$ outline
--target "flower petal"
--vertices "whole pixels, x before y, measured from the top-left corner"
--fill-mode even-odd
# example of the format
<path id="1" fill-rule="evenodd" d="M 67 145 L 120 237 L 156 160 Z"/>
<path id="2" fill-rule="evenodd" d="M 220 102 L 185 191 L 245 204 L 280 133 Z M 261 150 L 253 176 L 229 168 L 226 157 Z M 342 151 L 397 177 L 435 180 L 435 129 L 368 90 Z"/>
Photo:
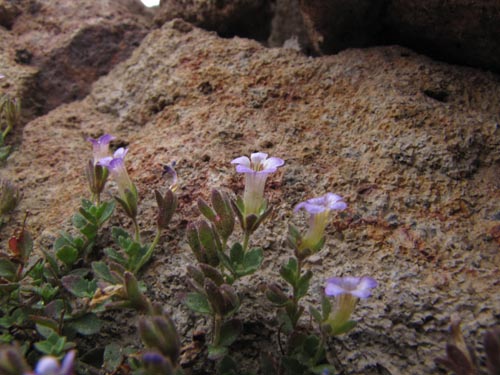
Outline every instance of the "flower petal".
<path id="1" fill-rule="evenodd" d="M 231 163 L 232 164 L 236 164 L 245 166 L 249 168 L 250 168 L 251 164 L 250 160 L 249 158 L 245 156 L 242 156 L 232 160 Z"/>
<path id="2" fill-rule="evenodd" d="M 256 153 L 252 153 L 250 158 L 252 163 L 252 164 L 257 165 L 264 162 L 267 159 L 268 155 L 267 153 L 258 152 Z"/>
<path id="3" fill-rule="evenodd" d="M 109 167 L 110 164 L 113 159 L 113 157 L 105 157 L 98 160 L 97 164 L 102 166 Z"/>
<path id="4" fill-rule="evenodd" d="M 236 171 L 239 173 L 257 173 L 254 170 L 249 167 L 245 166 L 240 164 L 236 166 Z"/>
<path id="5" fill-rule="evenodd" d="M 77 351 L 73 350 L 69 352 L 68 352 L 64 358 L 61 365 L 60 374 L 63 375 L 70 375 L 73 373 L 74 361 L 76 353 L 76 352 Z"/>
<path id="6" fill-rule="evenodd" d="M 264 170 L 273 169 L 275 172 L 277 168 L 285 164 L 284 160 L 281 159 L 276 157 L 272 157 L 262 162 Z"/>
<path id="7" fill-rule="evenodd" d="M 120 147 L 122 148 L 117 149 L 114 154 L 113 157 L 116 159 L 124 159 L 128 151 L 128 149 L 126 148 Z"/>

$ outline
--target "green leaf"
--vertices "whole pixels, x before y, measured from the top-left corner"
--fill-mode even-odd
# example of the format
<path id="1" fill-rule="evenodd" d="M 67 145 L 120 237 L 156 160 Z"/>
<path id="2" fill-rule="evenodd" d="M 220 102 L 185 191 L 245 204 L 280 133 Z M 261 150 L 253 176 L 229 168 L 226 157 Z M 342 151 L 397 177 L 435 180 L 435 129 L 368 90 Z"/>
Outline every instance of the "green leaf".
<path id="1" fill-rule="evenodd" d="M 16 277 L 18 266 L 17 266 L 7 258 L 0 258 L 0 277 L 2 277 L 10 281 L 15 281 Z"/>
<path id="2" fill-rule="evenodd" d="M 243 263 L 244 255 L 243 246 L 238 242 L 237 242 L 231 247 L 230 252 L 230 260 L 233 265 L 238 265 L 242 263 Z"/>
<path id="3" fill-rule="evenodd" d="M 83 335 L 90 335 L 98 333 L 101 329 L 102 324 L 95 314 L 91 313 L 72 321 L 69 326 L 74 329 L 79 333 Z"/>
<path id="4" fill-rule="evenodd" d="M 126 258 L 125 260 L 125 257 L 115 250 L 111 248 L 105 248 L 104 251 L 105 255 L 111 260 L 125 267 L 127 267 L 128 263 Z"/>
<path id="5" fill-rule="evenodd" d="M 311 306 L 309 308 L 310 315 L 311 314 L 315 321 L 319 324 L 321 324 L 323 320 L 321 313 L 315 308 Z"/>
<path id="6" fill-rule="evenodd" d="M 228 351 L 227 347 L 221 346 L 215 346 L 210 344 L 207 346 L 208 352 L 208 358 L 211 360 L 218 360 L 222 358 L 226 355 Z"/>
<path id="7" fill-rule="evenodd" d="M 111 284 L 114 284 L 119 283 L 118 282 L 112 274 L 108 266 L 105 262 L 101 261 L 95 261 L 97 262 L 92 262 L 92 268 L 95 278 L 105 281 Z"/>
<path id="8" fill-rule="evenodd" d="M 79 256 L 79 251 L 74 247 L 70 245 L 66 245 L 59 247 L 60 248 L 56 251 L 56 255 L 59 260 L 60 260 L 65 264 L 69 266 L 73 265 L 77 260 Z"/>
<path id="9" fill-rule="evenodd" d="M 296 288 L 296 297 L 299 299 L 305 296 L 307 293 L 309 286 L 309 282 L 313 275 L 311 271 L 309 270 L 301 277 L 300 277 L 297 283 Z"/>
<path id="10" fill-rule="evenodd" d="M 98 226 L 102 226 L 111 216 L 112 215 L 115 208 L 115 202 L 113 201 L 107 201 L 109 202 L 104 202 L 99 205 L 97 211 L 96 215 Z"/>
<path id="11" fill-rule="evenodd" d="M 295 286 L 297 281 L 298 275 L 298 264 L 296 259 L 294 258 L 290 258 L 287 264 L 280 269 L 280 274 L 285 281 L 286 281 L 293 286 Z"/>
<path id="12" fill-rule="evenodd" d="M 123 229 L 124 228 L 118 227 L 113 227 L 112 230 L 112 235 L 114 242 L 119 244 L 121 238 L 125 238 L 127 239 L 131 238 L 128 232 Z"/>
<path id="13" fill-rule="evenodd" d="M 195 312 L 212 315 L 212 310 L 206 296 L 200 293 L 196 292 L 190 292 L 186 297 L 185 302 L 186 306 Z"/>
<path id="14" fill-rule="evenodd" d="M 220 334 L 220 340 L 219 345 L 228 347 L 235 341 L 242 330 L 243 326 L 240 320 L 233 319 L 223 323 Z"/>
<path id="15" fill-rule="evenodd" d="M 76 275 L 70 275 L 62 277 L 61 281 L 64 287 L 70 292 L 77 297 L 84 298 L 92 298 L 97 288 L 96 280 L 87 280 L 80 276 Z"/>
<path id="16" fill-rule="evenodd" d="M 216 219 L 217 215 L 213 210 L 204 200 L 200 198 L 197 202 L 198 208 L 202 215 L 206 217 L 208 220 L 213 221 Z"/>
<path id="17" fill-rule="evenodd" d="M 323 294 L 321 305 L 322 303 L 322 311 L 323 321 L 326 321 L 331 313 L 332 307 L 330 300 L 325 296 Z"/>
<path id="18" fill-rule="evenodd" d="M 238 274 L 241 276 L 251 274 L 255 272 L 259 268 L 262 263 L 263 259 L 263 252 L 262 248 L 254 248 L 249 251 L 245 253 L 242 266 L 242 272 Z"/>
<path id="19" fill-rule="evenodd" d="M 107 373 L 115 373 L 117 369 L 118 369 L 122 362 L 123 357 L 122 350 L 122 346 L 115 343 L 106 345 L 104 352 L 103 367 Z"/>
<path id="20" fill-rule="evenodd" d="M 57 356 L 61 355 L 65 347 L 66 343 L 66 338 L 59 336 L 56 332 L 52 332 L 45 340 L 35 343 L 35 348 L 44 354 L 50 355 Z"/>

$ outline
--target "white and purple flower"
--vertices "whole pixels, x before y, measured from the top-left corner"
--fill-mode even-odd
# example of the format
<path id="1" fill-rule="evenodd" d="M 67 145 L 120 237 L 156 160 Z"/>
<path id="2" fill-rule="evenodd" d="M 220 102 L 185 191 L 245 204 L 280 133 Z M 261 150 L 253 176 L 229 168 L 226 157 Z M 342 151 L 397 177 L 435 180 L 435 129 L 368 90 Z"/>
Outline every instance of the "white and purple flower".
<path id="1" fill-rule="evenodd" d="M 91 142 L 93 146 L 94 165 L 97 165 L 101 159 L 109 157 L 110 154 L 109 147 L 110 142 L 116 138 L 111 135 L 105 134 L 98 138 L 99 139 L 94 139 L 90 137 L 87 138 L 87 141 Z"/>
<path id="2" fill-rule="evenodd" d="M 276 172 L 278 168 L 284 165 L 284 161 L 282 159 L 275 157 L 268 158 L 268 154 L 260 152 L 250 154 L 250 158 L 243 156 L 235 159 L 231 161 L 232 164 L 236 164 L 236 172 L 245 174 L 245 187 L 243 199 L 244 204 L 245 216 L 252 215 L 250 214 L 260 215 L 265 203 L 264 194 L 264 189 L 266 180 L 269 174 Z"/>
<path id="3" fill-rule="evenodd" d="M 310 215 L 308 231 L 299 244 L 301 250 L 309 249 L 314 251 L 321 244 L 324 236 L 324 232 L 328 221 L 329 212 L 333 210 L 343 210 L 347 208 L 347 205 L 340 196 L 332 193 L 327 193 L 326 195 L 319 197 L 310 199 L 304 202 L 300 203 L 295 207 L 294 212 L 297 212 L 301 209 L 306 210 Z"/>
<path id="4" fill-rule="evenodd" d="M 348 276 L 344 277 L 334 277 L 328 279 L 325 289 L 325 293 L 327 297 L 335 297 L 336 301 L 336 306 L 326 321 L 330 334 L 337 335 L 347 332 L 356 326 L 356 322 L 351 320 L 351 317 L 360 298 L 361 299 L 368 298 L 371 294 L 371 289 L 375 288 L 378 284 L 376 280 L 368 276 L 360 277 L 355 277 Z"/>
<path id="5" fill-rule="evenodd" d="M 361 299 L 368 298 L 371 294 L 371 289 L 375 288 L 378 284 L 377 281 L 372 278 L 367 276 L 361 277 L 355 277 L 347 276 L 345 277 L 337 277 L 329 278 L 326 285 L 325 292 L 326 295 L 332 297 L 332 296 L 336 297 L 345 294 L 349 294 L 353 296 Z"/>
<path id="6" fill-rule="evenodd" d="M 129 149 L 124 148 L 120 148 L 115 151 L 112 157 L 109 156 L 101 158 L 98 162 L 98 166 L 99 165 L 107 167 L 118 187 L 119 195 L 124 202 L 128 202 L 127 190 L 137 196 L 137 192 L 135 186 L 131 180 L 129 176 L 125 167 L 124 159 Z"/>
<path id="7" fill-rule="evenodd" d="M 74 363 L 76 352 L 73 350 L 66 354 L 61 364 L 60 365 L 58 361 L 55 357 L 49 356 L 45 356 L 41 358 L 38 362 L 34 371 L 33 375 L 72 375 L 74 372 Z"/>

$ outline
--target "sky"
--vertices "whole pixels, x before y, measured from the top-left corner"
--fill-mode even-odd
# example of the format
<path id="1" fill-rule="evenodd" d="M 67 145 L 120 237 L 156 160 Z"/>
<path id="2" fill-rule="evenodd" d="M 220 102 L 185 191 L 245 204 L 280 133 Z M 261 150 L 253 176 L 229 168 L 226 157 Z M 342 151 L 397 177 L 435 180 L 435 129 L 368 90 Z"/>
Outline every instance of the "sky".
<path id="1" fill-rule="evenodd" d="M 145 6 L 150 7 L 154 6 L 158 6 L 160 2 L 160 0 L 141 0 Z"/>

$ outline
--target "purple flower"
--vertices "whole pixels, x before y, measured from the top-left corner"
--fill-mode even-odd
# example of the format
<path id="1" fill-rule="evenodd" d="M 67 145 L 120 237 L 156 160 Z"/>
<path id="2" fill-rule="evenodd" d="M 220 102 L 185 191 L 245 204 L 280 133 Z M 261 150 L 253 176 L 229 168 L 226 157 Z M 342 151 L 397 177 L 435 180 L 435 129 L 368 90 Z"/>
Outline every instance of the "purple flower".
<path id="1" fill-rule="evenodd" d="M 107 167 L 116 183 L 117 184 L 120 198 L 125 202 L 128 202 L 127 190 L 137 196 L 137 192 L 135 186 L 132 182 L 128 174 L 124 163 L 124 159 L 129 149 L 122 148 L 118 148 L 114 153 L 113 157 L 106 157 L 102 158 L 98 161 L 98 165 L 101 165 Z"/>
<path id="2" fill-rule="evenodd" d="M 309 249 L 315 251 L 320 250 L 316 248 L 319 247 L 322 242 L 330 210 L 344 210 L 347 206 L 342 197 L 332 193 L 327 193 L 326 195 L 319 197 L 310 199 L 297 205 L 294 210 L 295 213 L 301 209 L 306 210 L 310 215 L 308 231 L 299 244 L 301 250 Z"/>
<path id="3" fill-rule="evenodd" d="M 355 297 L 360 298 L 368 298 L 371 294 L 371 289 L 376 287 L 378 284 L 373 278 L 365 276 L 366 277 L 355 277 L 347 276 L 345 277 L 335 277 L 327 279 L 327 284 L 325 290 L 325 294 L 328 296 L 339 296 L 345 294 L 349 294 Z"/>
<path id="4" fill-rule="evenodd" d="M 4 79 L 5 77 L 6 76 L 0 73 L 0 79 Z"/>
<path id="5" fill-rule="evenodd" d="M 251 154 L 250 158 L 243 156 L 235 159 L 231 161 L 232 164 L 236 164 L 236 172 L 245 174 L 245 187 L 243 200 L 245 209 L 245 215 L 247 216 L 251 214 L 259 215 L 261 212 L 265 202 L 264 197 L 264 189 L 266 180 L 269 174 L 276 172 L 278 168 L 285 164 L 281 158 L 272 157 L 268 158 L 268 154 L 260 152 Z"/>
<path id="6" fill-rule="evenodd" d="M 87 138 L 88 141 L 92 143 L 93 147 L 94 165 L 97 165 L 101 159 L 109 157 L 110 154 L 109 149 L 109 143 L 116 138 L 108 134 L 105 134 L 98 138 L 99 139 L 94 139 L 90 137 Z"/>
<path id="7" fill-rule="evenodd" d="M 37 364 L 33 375 L 73 375 L 74 361 L 76 352 L 74 350 L 67 353 L 60 366 L 58 361 L 55 357 L 49 356 L 45 356 L 40 359 Z"/>

